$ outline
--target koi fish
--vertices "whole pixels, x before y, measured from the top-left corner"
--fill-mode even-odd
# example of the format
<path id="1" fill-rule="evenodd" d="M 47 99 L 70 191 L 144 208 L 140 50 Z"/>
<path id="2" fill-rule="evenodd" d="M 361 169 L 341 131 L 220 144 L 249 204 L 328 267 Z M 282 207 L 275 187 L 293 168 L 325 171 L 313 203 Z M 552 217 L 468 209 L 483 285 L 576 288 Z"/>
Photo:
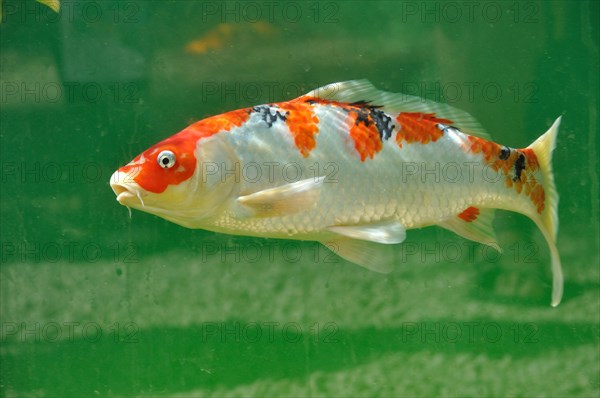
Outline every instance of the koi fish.
<path id="1" fill-rule="evenodd" d="M 197 54 L 205 54 L 212 50 L 220 50 L 235 41 L 238 41 L 245 37 L 250 37 L 255 36 L 257 40 L 275 37 L 276 31 L 271 24 L 260 21 L 251 23 L 239 24 L 221 23 L 199 38 L 188 43 L 185 47 L 186 52 Z"/>
<path id="2" fill-rule="evenodd" d="M 549 247 L 553 277 L 552 306 L 560 304 L 563 291 L 563 277 L 556 243 L 558 197 L 553 178 L 551 159 L 561 118 L 527 148 L 516 149 L 492 142 L 472 116 L 453 107 L 413 96 L 379 91 L 365 79 L 331 84 L 289 101 L 249 107 L 203 119 L 147 149 L 112 175 L 110 184 L 120 204 L 156 215 L 182 226 L 238 235 L 319 241 L 344 259 L 378 272 L 390 272 L 394 264 L 389 249 L 405 240 L 408 229 L 437 225 L 468 239 L 500 250 L 492 225 L 495 208 L 523 214 L 532 220 L 542 233 Z"/>

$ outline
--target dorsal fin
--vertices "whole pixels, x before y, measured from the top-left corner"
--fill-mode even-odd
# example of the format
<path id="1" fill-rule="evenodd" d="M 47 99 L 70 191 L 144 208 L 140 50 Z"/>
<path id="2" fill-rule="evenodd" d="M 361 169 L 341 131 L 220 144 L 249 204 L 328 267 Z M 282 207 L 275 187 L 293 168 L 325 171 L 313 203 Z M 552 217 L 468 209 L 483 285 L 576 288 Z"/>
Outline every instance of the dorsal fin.
<path id="1" fill-rule="evenodd" d="M 476 119 L 466 112 L 448 105 L 406 94 L 386 92 L 376 89 L 368 80 L 363 79 L 332 83 L 316 89 L 306 94 L 308 96 L 329 100 L 351 103 L 365 104 L 382 108 L 387 113 L 395 116 L 401 112 L 407 112 L 434 113 L 436 117 L 448 119 L 453 122 L 453 126 L 468 134 L 486 139 L 490 138 L 483 128 Z"/>

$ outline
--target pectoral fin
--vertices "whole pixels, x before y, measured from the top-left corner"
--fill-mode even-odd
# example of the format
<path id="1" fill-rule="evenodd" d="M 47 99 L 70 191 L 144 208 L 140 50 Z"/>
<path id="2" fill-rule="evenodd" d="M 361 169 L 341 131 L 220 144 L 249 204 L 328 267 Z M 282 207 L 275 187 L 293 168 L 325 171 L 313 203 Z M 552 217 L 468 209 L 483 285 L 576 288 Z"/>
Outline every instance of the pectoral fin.
<path id="1" fill-rule="evenodd" d="M 274 188 L 267 189 L 243 196 L 239 197 L 236 202 L 242 207 L 240 216 L 269 217 L 291 214 L 312 209 L 316 204 L 323 181 L 324 177 L 312 178 L 299 181 Z"/>
<path id="2" fill-rule="evenodd" d="M 475 241 L 492 247 L 499 252 L 502 251 L 498 244 L 492 224 L 495 213 L 495 209 L 482 209 L 475 207 L 469 207 L 456 216 L 449 218 L 438 225 L 449 230 L 467 239 Z"/>

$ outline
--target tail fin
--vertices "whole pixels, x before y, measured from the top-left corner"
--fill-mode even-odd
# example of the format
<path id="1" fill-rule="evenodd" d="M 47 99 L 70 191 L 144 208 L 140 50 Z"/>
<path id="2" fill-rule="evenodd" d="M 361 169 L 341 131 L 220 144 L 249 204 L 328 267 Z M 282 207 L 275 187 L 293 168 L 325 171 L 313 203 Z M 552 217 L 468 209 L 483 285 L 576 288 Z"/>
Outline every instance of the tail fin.
<path id="1" fill-rule="evenodd" d="M 563 274 L 559 254 L 556 245 L 556 237 L 558 229 L 558 220 L 557 209 L 559 197 L 555 187 L 551 164 L 552 156 L 552 152 L 555 147 L 556 137 L 562 117 L 558 117 L 548 131 L 541 136 L 528 147 L 533 150 L 538 160 L 541 173 L 543 178 L 542 182 L 545 192 L 544 209 L 539 217 L 534 220 L 544 236 L 550 249 L 553 278 L 553 285 L 551 306 L 555 307 L 560 303 L 563 293 Z"/>

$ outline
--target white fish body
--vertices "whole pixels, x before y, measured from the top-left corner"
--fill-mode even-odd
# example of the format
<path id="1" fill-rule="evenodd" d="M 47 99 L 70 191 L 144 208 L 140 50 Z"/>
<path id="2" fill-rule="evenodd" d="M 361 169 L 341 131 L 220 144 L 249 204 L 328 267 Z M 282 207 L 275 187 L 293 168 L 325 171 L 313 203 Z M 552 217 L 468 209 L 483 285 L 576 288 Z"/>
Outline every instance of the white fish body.
<path id="1" fill-rule="evenodd" d="M 466 113 L 448 106 L 405 95 L 379 92 L 368 81 L 349 81 L 330 85 L 288 102 L 258 106 L 221 115 L 201 121 L 149 149 L 114 174 L 111 184 L 123 204 L 153 213 L 184 226 L 240 235 L 320 241 L 346 259 L 376 271 L 389 272 L 393 266 L 387 245 L 403 242 L 408 229 L 436 225 L 449 229 L 464 237 L 499 249 L 492 226 L 494 208 L 518 212 L 531 218 L 541 230 L 550 247 L 554 277 L 552 305 L 557 306 L 562 296 L 562 272 L 555 242 L 558 223 L 556 212 L 558 197 L 554 186 L 550 162 L 560 119 L 527 149 L 513 149 L 488 141 L 476 121 Z M 164 150 L 173 152 L 182 164 L 165 167 L 156 167 Z M 171 174 L 169 182 L 157 188 L 146 181 L 161 181 L 163 172 L 178 172 L 186 178 Z M 186 166 L 183 159 L 191 157 L 196 161 Z M 186 142 L 187 150 L 179 142 Z"/>

